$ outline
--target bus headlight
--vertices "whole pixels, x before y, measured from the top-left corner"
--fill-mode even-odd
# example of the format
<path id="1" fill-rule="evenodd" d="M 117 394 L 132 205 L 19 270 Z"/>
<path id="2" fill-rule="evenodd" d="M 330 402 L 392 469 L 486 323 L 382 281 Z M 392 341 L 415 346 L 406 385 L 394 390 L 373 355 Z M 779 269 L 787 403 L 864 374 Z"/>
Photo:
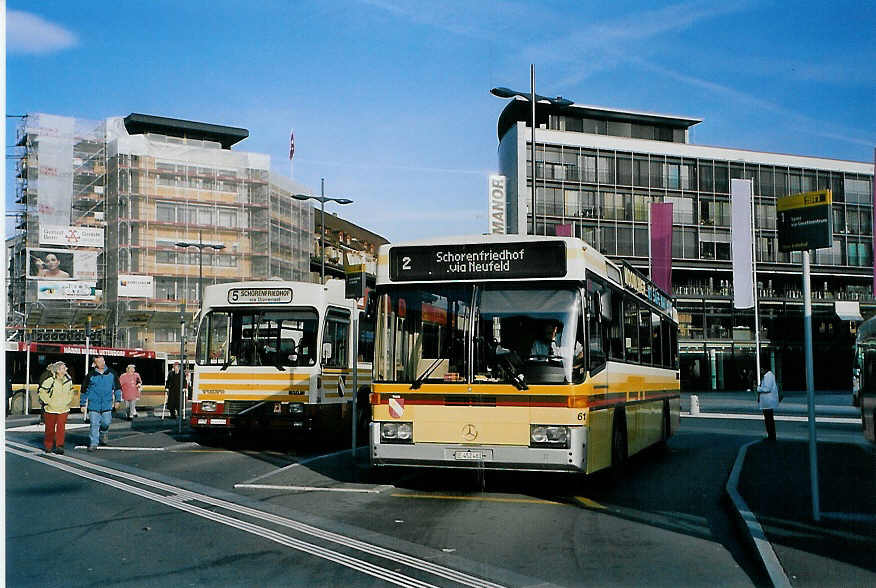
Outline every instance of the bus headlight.
<path id="1" fill-rule="evenodd" d="M 537 447 L 564 448 L 569 448 L 570 436 L 569 428 L 564 426 L 538 425 L 531 425 L 530 434 L 530 447 Z"/>
<path id="2" fill-rule="evenodd" d="M 299 415 L 304 413 L 304 403 L 291 403 L 288 410 L 290 414 L 299 414 Z"/>
<path id="3" fill-rule="evenodd" d="M 382 443 L 396 443 L 409 444 L 413 443 L 413 425 L 409 422 L 385 422 L 380 424 L 380 438 Z"/>
<path id="4" fill-rule="evenodd" d="M 216 412 L 216 401 L 204 401 L 200 403 L 200 408 L 202 412 Z"/>

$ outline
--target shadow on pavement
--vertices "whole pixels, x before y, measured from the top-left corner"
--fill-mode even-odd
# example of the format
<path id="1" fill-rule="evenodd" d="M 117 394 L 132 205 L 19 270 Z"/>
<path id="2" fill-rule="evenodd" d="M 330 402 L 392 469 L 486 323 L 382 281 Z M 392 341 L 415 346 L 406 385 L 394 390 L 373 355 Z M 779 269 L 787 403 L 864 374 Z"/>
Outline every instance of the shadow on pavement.
<path id="1" fill-rule="evenodd" d="M 810 487 L 808 441 L 779 441 L 774 443 L 762 442 L 749 447 L 741 475 L 738 489 L 763 528 L 778 557 L 793 583 L 819 585 L 876 585 L 876 446 L 845 443 L 818 443 L 818 462 L 821 521 L 813 521 Z"/>

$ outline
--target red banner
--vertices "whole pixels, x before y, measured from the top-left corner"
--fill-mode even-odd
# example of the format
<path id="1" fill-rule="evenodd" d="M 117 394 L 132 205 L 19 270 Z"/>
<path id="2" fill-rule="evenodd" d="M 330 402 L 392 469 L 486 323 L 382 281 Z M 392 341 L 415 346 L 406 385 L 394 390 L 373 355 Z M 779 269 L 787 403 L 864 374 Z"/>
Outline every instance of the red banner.
<path id="1" fill-rule="evenodd" d="M 650 211 L 650 266 L 651 280 L 660 288 L 671 295 L 672 291 L 672 279 L 671 275 L 672 261 L 672 227 L 673 213 L 672 202 L 668 203 L 652 203 Z"/>

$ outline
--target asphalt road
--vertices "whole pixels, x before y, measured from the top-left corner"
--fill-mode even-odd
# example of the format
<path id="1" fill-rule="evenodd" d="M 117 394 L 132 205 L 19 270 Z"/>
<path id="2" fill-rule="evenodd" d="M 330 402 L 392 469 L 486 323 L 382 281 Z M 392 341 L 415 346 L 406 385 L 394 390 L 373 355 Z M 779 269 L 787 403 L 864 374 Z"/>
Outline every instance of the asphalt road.
<path id="1" fill-rule="evenodd" d="M 440 585 L 629 585 L 742 586 L 766 584 L 758 564 L 740 542 L 723 496 L 723 487 L 740 445 L 763 435 L 762 423 L 756 420 L 683 418 L 681 429 L 663 450 L 651 450 L 633 459 L 618 482 L 607 476 L 584 477 L 475 471 L 369 470 L 362 450 L 357 464 L 343 447 L 279 450 L 270 438 L 202 446 L 168 428 L 137 423 L 134 429 L 114 434 L 111 448 L 92 454 L 72 449 L 64 458 L 40 456 L 37 433 L 7 431 L 7 584 L 11 585 L 147 584 L 156 586 L 216 583 L 227 585 L 349 584 Z M 819 425 L 819 438 L 861 436 L 857 427 L 848 424 Z M 780 437 L 806 435 L 806 422 L 778 421 Z M 67 448 L 85 439 L 73 430 Z"/>

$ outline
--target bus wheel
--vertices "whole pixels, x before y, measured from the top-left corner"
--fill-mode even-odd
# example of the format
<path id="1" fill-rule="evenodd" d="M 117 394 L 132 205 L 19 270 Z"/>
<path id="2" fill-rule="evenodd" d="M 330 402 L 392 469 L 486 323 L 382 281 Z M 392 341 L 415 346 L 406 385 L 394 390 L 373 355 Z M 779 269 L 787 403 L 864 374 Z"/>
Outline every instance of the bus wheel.
<path id="1" fill-rule="evenodd" d="M 611 449 L 612 459 L 612 469 L 614 476 L 619 476 L 623 471 L 627 457 L 627 449 L 626 430 L 625 413 L 621 410 L 616 410 L 614 418 Z"/>

